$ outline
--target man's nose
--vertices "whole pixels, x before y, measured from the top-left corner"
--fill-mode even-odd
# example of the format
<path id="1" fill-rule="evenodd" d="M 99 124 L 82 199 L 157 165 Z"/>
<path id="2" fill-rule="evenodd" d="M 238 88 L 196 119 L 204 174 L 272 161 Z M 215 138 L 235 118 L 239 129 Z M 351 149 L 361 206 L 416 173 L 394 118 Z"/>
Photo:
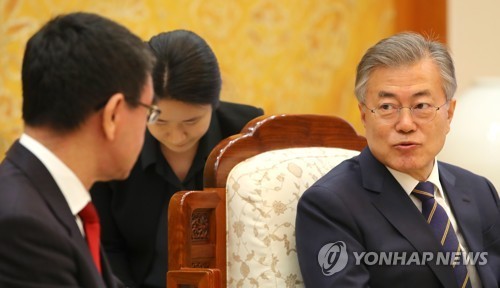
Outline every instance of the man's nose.
<path id="1" fill-rule="evenodd" d="M 415 129 L 416 125 L 416 124 L 413 117 L 411 108 L 407 107 L 401 107 L 398 114 L 398 119 L 396 125 L 396 129 L 405 132 L 409 132 Z"/>

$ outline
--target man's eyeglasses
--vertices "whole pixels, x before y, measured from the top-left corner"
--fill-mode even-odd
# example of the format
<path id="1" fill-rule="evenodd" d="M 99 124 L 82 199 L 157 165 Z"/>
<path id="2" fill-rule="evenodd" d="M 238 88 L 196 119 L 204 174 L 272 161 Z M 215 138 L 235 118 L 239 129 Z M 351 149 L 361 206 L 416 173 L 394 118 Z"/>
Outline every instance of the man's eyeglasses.
<path id="1" fill-rule="evenodd" d="M 161 115 L 161 110 L 155 105 L 149 105 L 139 102 L 138 103 L 139 105 L 148 109 L 147 119 L 147 123 L 149 124 L 153 124 L 158 120 L 160 113 Z"/>
<path id="2" fill-rule="evenodd" d="M 438 109 L 439 110 L 449 102 L 447 100 L 443 105 L 439 106 L 434 106 L 428 103 L 420 103 L 410 107 L 404 107 L 393 104 L 387 103 L 382 104 L 375 108 L 371 109 L 364 102 L 363 104 L 368 110 L 374 114 L 380 119 L 385 122 L 392 123 L 396 122 L 399 117 L 401 110 L 405 108 L 409 109 L 414 121 L 418 123 L 422 124 L 430 122 L 434 119 L 437 114 Z"/>

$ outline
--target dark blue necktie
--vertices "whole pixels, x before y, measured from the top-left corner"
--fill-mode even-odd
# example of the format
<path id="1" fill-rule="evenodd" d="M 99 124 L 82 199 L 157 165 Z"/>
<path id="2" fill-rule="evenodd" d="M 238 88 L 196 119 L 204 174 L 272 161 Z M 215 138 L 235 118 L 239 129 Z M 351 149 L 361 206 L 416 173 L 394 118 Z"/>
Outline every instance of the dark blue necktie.
<path id="1" fill-rule="evenodd" d="M 463 261 L 461 253 L 462 253 L 457 236 L 448 216 L 446 212 L 442 206 L 438 204 L 434 197 L 434 185 L 430 182 L 419 182 L 418 184 L 412 192 L 414 196 L 421 200 L 422 204 L 422 213 L 437 238 L 440 242 L 443 248 L 443 252 L 454 253 L 460 253 L 460 259 L 459 263 L 453 266 L 455 276 L 460 288 L 471 287 L 469 276 L 466 266 Z"/>

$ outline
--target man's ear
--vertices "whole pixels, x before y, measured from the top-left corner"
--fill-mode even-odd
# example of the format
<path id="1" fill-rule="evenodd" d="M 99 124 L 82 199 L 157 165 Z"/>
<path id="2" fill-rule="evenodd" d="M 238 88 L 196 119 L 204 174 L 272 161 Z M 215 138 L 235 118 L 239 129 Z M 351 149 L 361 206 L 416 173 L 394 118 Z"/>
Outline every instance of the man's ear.
<path id="1" fill-rule="evenodd" d="M 110 97 L 110 98 L 106 104 L 103 109 L 102 125 L 105 136 L 108 140 L 114 140 L 116 132 L 117 126 L 117 122 L 119 122 L 120 113 L 118 112 L 124 107 L 125 103 L 124 95 L 121 93 L 117 93 Z"/>
<path id="2" fill-rule="evenodd" d="M 360 112 L 361 122 L 362 120 L 363 125 L 366 127 L 365 123 L 366 119 L 365 120 L 366 115 L 365 110 L 363 108 L 363 104 L 359 103 L 358 104 L 358 108 Z"/>
<path id="3" fill-rule="evenodd" d="M 456 99 L 454 98 L 450 100 L 449 107 L 448 106 L 447 115 L 448 121 L 450 124 L 453 118 L 456 105 Z"/>

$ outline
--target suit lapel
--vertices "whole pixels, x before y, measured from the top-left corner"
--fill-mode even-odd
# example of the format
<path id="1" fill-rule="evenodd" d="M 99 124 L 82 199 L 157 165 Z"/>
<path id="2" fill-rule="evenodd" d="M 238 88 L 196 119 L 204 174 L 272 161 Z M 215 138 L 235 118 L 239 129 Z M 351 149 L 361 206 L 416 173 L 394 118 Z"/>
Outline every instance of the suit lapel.
<path id="1" fill-rule="evenodd" d="M 113 288 L 117 287 L 115 280 L 116 282 L 116 280 L 113 273 L 111 269 L 111 267 L 102 248 L 102 244 L 100 252 L 101 256 L 102 277 L 107 286 L 105 287 Z"/>
<path id="2" fill-rule="evenodd" d="M 373 204 L 376 208 L 399 233 L 401 233 L 419 253 L 428 252 L 437 253 L 441 246 L 420 212 L 410 198 L 385 166 L 375 159 L 367 147 L 359 157 L 363 183 L 363 187 L 371 192 L 370 196 Z M 445 265 L 436 265 L 431 261 L 427 264 L 441 282 L 444 287 L 456 287 L 456 281 L 451 266 Z"/>
<path id="3" fill-rule="evenodd" d="M 68 233 L 71 240 L 83 254 L 86 264 L 90 267 L 95 267 L 86 243 L 75 220 L 75 217 L 72 213 L 63 195 L 52 176 L 46 168 L 35 155 L 18 142 L 15 142 L 6 155 L 14 164 L 20 168 L 35 185 L 37 189 L 54 216 L 62 225 Z M 96 269 L 92 269 L 93 278 L 102 286 L 104 284 L 101 276 Z"/>
<path id="4" fill-rule="evenodd" d="M 485 250 L 483 244 L 483 234 L 481 230 L 481 222 L 477 204 L 471 194 L 474 193 L 474 187 L 457 185 L 456 178 L 444 165 L 439 165 L 440 176 L 440 180 L 444 190 L 451 210 L 454 216 L 459 229 L 466 243 L 469 252 L 481 252 Z M 487 266 L 481 265 L 475 265 L 477 272 L 482 280 L 489 279 L 488 274 L 492 271 L 487 271 Z M 487 286 L 486 282 L 483 282 L 483 285 Z"/>
<path id="5" fill-rule="evenodd" d="M 25 172 L 28 178 L 34 183 L 41 196 L 54 215 L 64 227 L 72 237 L 79 231 L 75 221 L 74 216 L 71 212 L 67 203 L 62 193 L 51 175 L 43 164 L 27 149 L 19 143 L 17 141 L 9 151 L 7 155 L 19 168 Z"/>
<path id="6" fill-rule="evenodd" d="M 456 180 L 455 176 L 442 165 L 439 166 L 440 176 L 440 180 L 446 195 L 451 210 L 459 228 L 468 246 L 471 251 L 483 251 L 482 242 L 482 234 L 480 225 L 478 225 L 480 217 L 477 210 L 473 202 L 473 197 L 470 196 L 472 189 L 457 186 L 455 180 Z"/>

